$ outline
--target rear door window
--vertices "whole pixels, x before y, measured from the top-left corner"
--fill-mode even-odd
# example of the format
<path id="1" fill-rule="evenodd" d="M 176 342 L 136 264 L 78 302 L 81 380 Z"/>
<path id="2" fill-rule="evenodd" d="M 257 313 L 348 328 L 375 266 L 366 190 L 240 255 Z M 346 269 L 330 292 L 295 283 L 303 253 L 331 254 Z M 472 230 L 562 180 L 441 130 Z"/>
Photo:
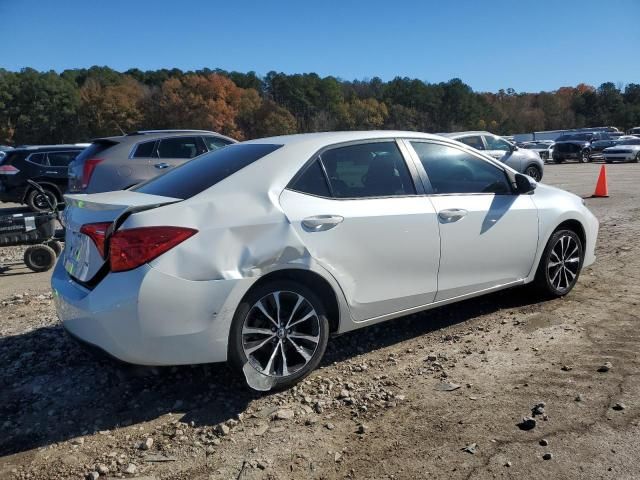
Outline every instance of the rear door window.
<path id="1" fill-rule="evenodd" d="M 47 166 L 47 161 L 46 154 L 44 153 L 35 153 L 30 155 L 29 156 L 27 160 L 27 161 L 38 165 Z"/>
<path id="2" fill-rule="evenodd" d="M 485 147 L 481 137 L 482 136 L 476 135 L 472 136 L 469 136 L 458 139 L 458 141 L 478 150 L 485 150 Z"/>
<path id="3" fill-rule="evenodd" d="M 231 144 L 232 142 L 228 140 L 219 137 L 211 136 L 202 136 L 203 139 L 208 150 L 213 151 Z"/>
<path id="4" fill-rule="evenodd" d="M 52 167 L 67 168 L 70 162 L 75 159 L 79 152 L 77 151 L 67 151 L 63 152 L 47 152 L 47 164 Z"/>
<path id="5" fill-rule="evenodd" d="M 331 195 L 325 174 L 319 160 L 316 159 L 293 181 L 289 188 L 299 192 L 324 197 L 330 197 Z"/>
<path id="6" fill-rule="evenodd" d="M 173 158 L 178 159 L 188 159 L 193 158 L 201 154 L 205 151 L 200 142 L 198 142 L 196 137 L 173 137 L 160 140 L 157 151 L 158 158 L 165 158 L 169 159 Z"/>
<path id="7" fill-rule="evenodd" d="M 132 156 L 134 158 L 148 158 L 152 157 L 156 141 L 151 141 L 145 142 L 138 144 Z"/>
<path id="8" fill-rule="evenodd" d="M 191 198 L 245 167 L 278 149 L 282 145 L 253 143 L 236 144 L 205 154 L 185 163 L 133 188 L 133 191 L 155 195 L 183 199 Z"/>
<path id="9" fill-rule="evenodd" d="M 403 157 L 395 141 L 385 141 L 353 145 L 335 148 L 325 151 L 319 156 L 327 175 L 333 196 L 337 198 L 364 198 L 415 195 L 416 191 L 410 173 Z"/>

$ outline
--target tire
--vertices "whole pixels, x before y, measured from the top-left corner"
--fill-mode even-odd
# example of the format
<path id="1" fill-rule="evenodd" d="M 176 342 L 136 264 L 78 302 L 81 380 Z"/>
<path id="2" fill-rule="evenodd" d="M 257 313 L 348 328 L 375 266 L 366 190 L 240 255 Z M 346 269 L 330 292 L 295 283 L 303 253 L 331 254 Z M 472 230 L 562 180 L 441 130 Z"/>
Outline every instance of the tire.
<path id="1" fill-rule="evenodd" d="M 57 258 L 58 257 L 59 257 L 62 252 L 63 248 L 61 243 L 57 240 L 50 240 L 44 243 L 48 246 L 55 252 Z"/>
<path id="2" fill-rule="evenodd" d="M 526 168 L 524 174 L 529 176 L 533 178 L 536 182 L 540 181 L 542 177 L 542 172 L 540 168 L 536 165 L 532 164 Z"/>
<path id="3" fill-rule="evenodd" d="M 271 389 L 278 390 L 294 385 L 306 376 L 318 366 L 325 352 L 329 334 L 329 325 L 324 305 L 315 293 L 304 285 L 291 281 L 282 280 L 271 282 L 250 291 L 238 306 L 231 325 L 229 337 L 228 357 L 232 366 L 242 373 L 245 368 L 255 373 L 261 378 L 268 377 Z M 286 328 L 288 322 L 298 325 L 296 329 Z M 278 319 L 277 311 L 276 296 L 279 300 L 280 314 Z M 271 320 L 264 314 L 263 310 L 270 314 Z M 280 327 L 276 327 L 274 321 L 280 323 Z M 300 314 L 303 318 L 310 315 L 306 320 L 301 320 Z M 296 304 L 301 297 L 300 304 L 295 308 Z M 284 347 L 285 356 L 281 355 Z M 306 338 L 299 337 L 304 334 Z"/>
<path id="4" fill-rule="evenodd" d="M 613 162 L 612 160 L 605 160 L 605 163 L 610 164 L 614 163 Z"/>
<path id="5" fill-rule="evenodd" d="M 640 152 L 638 152 L 634 159 L 631 161 L 634 163 L 639 163 L 640 161 Z"/>
<path id="6" fill-rule="evenodd" d="M 43 244 L 29 246 L 25 251 L 23 259 L 28 268 L 35 272 L 44 272 L 49 270 L 55 265 L 56 259 L 56 252 L 50 247 Z"/>
<path id="7" fill-rule="evenodd" d="M 581 152 L 580 162 L 583 163 L 588 163 L 591 161 L 590 158 L 590 151 L 586 149 Z"/>
<path id="8" fill-rule="evenodd" d="M 543 297 L 552 298 L 562 297 L 570 292 L 578 280 L 584 259 L 584 247 L 579 237 L 574 231 L 567 229 L 560 229 L 553 233 L 544 250 L 534 280 L 534 286 Z"/>
<path id="9" fill-rule="evenodd" d="M 41 193 L 34 189 L 31 189 L 27 195 L 26 200 L 27 204 L 31 210 L 37 212 L 42 212 L 49 211 L 52 209 L 48 204 L 44 198 Z M 42 187 L 45 193 L 50 200 L 52 205 L 56 207 L 58 203 L 58 199 L 57 194 L 51 187 L 43 186 Z"/>
<path id="10" fill-rule="evenodd" d="M 554 160 L 554 163 L 559 164 L 560 164 L 565 160 L 557 158 L 556 158 L 552 159 Z"/>

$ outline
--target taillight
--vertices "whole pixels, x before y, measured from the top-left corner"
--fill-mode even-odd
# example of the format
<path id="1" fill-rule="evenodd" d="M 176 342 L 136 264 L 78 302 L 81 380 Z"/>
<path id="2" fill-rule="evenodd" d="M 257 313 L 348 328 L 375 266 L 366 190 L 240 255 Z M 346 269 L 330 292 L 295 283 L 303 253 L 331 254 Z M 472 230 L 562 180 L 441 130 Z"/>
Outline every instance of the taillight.
<path id="1" fill-rule="evenodd" d="M 100 158 L 92 158 L 86 160 L 83 165 L 82 184 L 82 189 L 86 189 L 94 172 L 95 169 L 99 163 L 104 160 Z"/>
<path id="2" fill-rule="evenodd" d="M 158 257 L 195 234 L 197 230 L 188 228 L 168 226 L 159 226 L 157 227 L 142 227 L 116 231 L 110 238 L 109 248 L 111 271 L 116 272 L 131 270 Z"/>
<path id="3" fill-rule="evenodd" d="M 15 167 L 11 165 L 0 165 L 0 175 L 13 175 L 18 174 L 20 170 Z"/>
<path id="4" fill-rule="evenodd" d="M 111 222 L 100 223 L 86 224 L 81 227 L 80 233 L 84 234 L 91 238 L 102 258 L 104 258 L 105 250 L 105 238 L 107 230 L 111 224 Z"/>

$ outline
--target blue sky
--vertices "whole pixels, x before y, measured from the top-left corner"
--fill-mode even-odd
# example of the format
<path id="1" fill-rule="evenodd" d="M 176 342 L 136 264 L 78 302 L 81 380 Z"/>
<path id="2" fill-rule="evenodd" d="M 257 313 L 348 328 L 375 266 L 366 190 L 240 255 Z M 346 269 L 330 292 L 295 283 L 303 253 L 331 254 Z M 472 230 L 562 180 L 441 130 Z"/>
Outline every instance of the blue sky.
<path id="1" fill-rule="evenodd" d="M 189 70 L 205 67 L 264 73 L 273 70 L 289 73 L 315 72 L 351 80 L 378 76 L 385 80 L 401 75 L 436 83 L 458 77 L 478 91 L 496 91 L 501 88 L 535 92 L 583 82 L 597 86 L 606 81 L 617 83 L 640 83 L 640 0 L 527 0 L 363 1 L 292 1 L 136 0 L 0 0 L 0 67 L 14 71 L 27 66 L 41 70 L 75 68 L 104 64 L 120 71 L 133 67 L 143 69 L 174 68 Z"/>

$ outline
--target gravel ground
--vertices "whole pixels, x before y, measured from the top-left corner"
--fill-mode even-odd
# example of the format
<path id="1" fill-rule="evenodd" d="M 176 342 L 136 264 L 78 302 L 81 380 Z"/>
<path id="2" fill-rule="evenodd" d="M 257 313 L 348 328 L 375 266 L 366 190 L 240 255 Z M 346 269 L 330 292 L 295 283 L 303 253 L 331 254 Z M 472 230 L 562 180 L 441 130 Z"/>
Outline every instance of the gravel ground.
<path id="1" fill-rule="evenodd" d="M 640 307 L 640 202 L 640 165 L 609 165 L 610 198 L 586 200 L 601 222 L 597 264 L 583 273 L 575 290 L 564 299 L 539 302 L 525 289 L 511 290 L 414 315 L 332 339 L 323 366 L 295 389 L 263 396 L 250 391 L 223 365 L 152 369 L 127 367 L 89 355 L 66 338 L 56 318 L 48 285 L 49 274 L 32 274 L 19 266 L 20 249 L 0 249 L 0 262 L 10 266 L 0 280 L 0 478 L 41 479 L 74 478 L 202 479 L 217 478 L 393 478 L 397 479 L 518 478 L 640 478 L 637 444 L 640 436 Z M 599 165 L 547 165 L 544 181 L 586 196 L 593 192 Z"/>

